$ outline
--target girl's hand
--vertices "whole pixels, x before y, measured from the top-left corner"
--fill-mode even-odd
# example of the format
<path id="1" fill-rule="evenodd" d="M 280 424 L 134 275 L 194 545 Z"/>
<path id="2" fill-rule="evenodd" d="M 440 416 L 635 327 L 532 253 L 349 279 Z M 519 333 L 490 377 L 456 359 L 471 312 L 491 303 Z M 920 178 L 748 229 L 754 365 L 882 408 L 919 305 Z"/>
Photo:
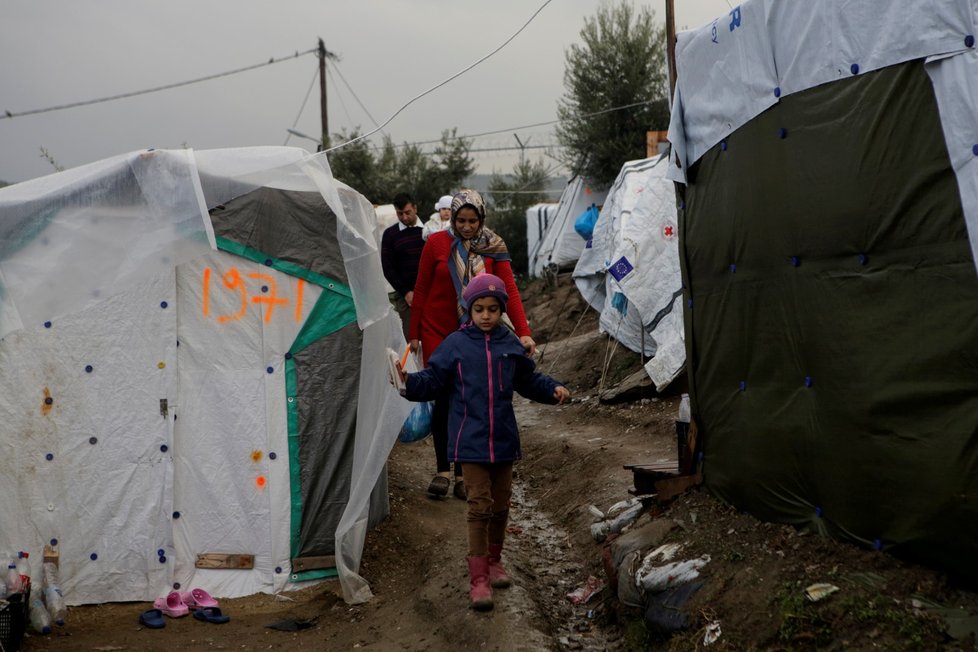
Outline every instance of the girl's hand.
<path id="1" fill-rule="evenodd" d="M 568 389 L 561 385 L 556 388 L 553 396 L 558 402 L 558 404 L 562 404 L 570 397 L 570 393 Z"/>
<path id="2" fill-rule="evenodd" d="M 528 336 L 523 336 L 519 338 L 529 357 L 534 357 L 536 352 L 536 344 L 532 337 Z"/>
<path id="3" fill-rule="evenodd" d="M 397 370 L 399 374 L 402 385 L 406 383 L 408 374 L 406 372 L 402 367 L 399 361 L 397 364 Z"/>
<path id="4" fill-rule="evenodd" d="M 411 352 L 417 352 L 420 346 L 420 341 L 416 339 L 412 339 L 409 343 L 410 348 Z"/>

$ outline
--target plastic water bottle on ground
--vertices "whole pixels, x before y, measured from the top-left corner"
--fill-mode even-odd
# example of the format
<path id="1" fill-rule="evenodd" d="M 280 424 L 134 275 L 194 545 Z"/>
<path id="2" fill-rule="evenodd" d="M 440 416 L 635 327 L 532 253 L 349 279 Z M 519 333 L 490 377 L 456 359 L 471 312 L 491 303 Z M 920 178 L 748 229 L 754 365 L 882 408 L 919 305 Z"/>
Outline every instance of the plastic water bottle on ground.
<path id="1" fill-rule="evenodd" d="M 32 628 L 38 633 L 43 634 L 50 634 L 51 630 L 50 618 L 48 612 L 40 598 L 33 598 L 29 605 L 29 617 Z"/>
<path id="2" fill-rule="evenodd" d="M 42 566 L 42 576 L 44 601 L 50 616 L 50 620 L 59 626 L 63 626 L 65 622 L 66 612 L 66 608 L 62 591 L 59 585 L 58 568 L 56 564 L 52 562 L 44 562 Z"/>
<path id="3" fill-rule="evenodd" d="M 18 557 L 16 563 L 17 571 L 21 578 L 22 586 L 25 590 L 30 583 L 30 576 L 31 570 L 29 560 L 29 553 L 24 551 L 18 552 Z"/>
<path id="4" fill-rule="evenodd" d="M 17 570 L 15 563 L 9 563 L 7 573 L 5 577 L 5 584 L 8 595 L 21 592 L 23 588 L 21 577 Z"/>

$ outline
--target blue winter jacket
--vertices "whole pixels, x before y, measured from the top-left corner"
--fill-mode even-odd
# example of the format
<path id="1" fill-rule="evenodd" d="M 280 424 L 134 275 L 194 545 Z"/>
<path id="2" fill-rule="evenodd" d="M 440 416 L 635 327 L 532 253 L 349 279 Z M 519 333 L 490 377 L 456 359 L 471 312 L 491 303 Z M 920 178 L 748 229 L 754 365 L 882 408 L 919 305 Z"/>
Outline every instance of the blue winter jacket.
<path id="1" fill-rule="evenodd" d="M 522 457 L 518 430 L 512 403 L 514 390 L 526 398 L 543 403 L 557 403 L 553 396 L 559 383 L 548 376 L 535 371 L 535 363 L 529 358 L 517 337 L 505 327 L 501 326 L 486 334 L 474 325 L 468 325 L 448 336 L 431 355 L 428 369 L 408 375 L 404 396 L 413 401 L 432 401 L 446 391 L 449 398 L 448 439 L 448 458 L 456 462 L 485 463 L 515 461 Z"/>

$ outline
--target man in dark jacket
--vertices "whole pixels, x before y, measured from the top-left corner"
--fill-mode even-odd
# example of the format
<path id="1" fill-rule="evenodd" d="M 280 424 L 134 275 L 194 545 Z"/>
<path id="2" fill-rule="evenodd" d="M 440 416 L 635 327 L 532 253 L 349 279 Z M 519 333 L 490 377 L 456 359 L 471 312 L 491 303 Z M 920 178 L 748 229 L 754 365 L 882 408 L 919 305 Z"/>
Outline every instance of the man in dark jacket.
<path id="1" fill-rule="evenodd" d="M 401 319 L 405 339 L 408 339 L 408 330 L 410 322 L 410 307 L 413 300 L 413 292 L 424 242 L 422 238 L 422 228 L 418 222 L 418 217 L 415 203 L 412 197 L 406 193 L 399 193 L 394 198 L 393 202 L 399 223 L 388 227 L 383 234 L 381 244 L 381 259 L 384 276 L 393 289 L 390 299 Z"/>

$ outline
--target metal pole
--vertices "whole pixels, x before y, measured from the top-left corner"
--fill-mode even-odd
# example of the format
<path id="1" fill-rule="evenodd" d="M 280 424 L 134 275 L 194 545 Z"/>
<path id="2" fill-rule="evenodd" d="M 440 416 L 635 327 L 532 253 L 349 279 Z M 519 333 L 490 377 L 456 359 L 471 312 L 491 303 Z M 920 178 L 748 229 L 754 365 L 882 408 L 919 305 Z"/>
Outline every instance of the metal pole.
<path id="1" fill-rule="evenodd" d="M 676 33 L 674 0 L 665 0 L 667 55 L 670 93 L 669 98 L 670 104 L 674 96 L 677 77 L 677 72 L 675 56 Z"/>
<path id="2" fill-rule="evenodd" d="M 319 37 L 318 42 L 319 70 L 320 86 L 321 118 L 321 144 L 318 150 L 322 150 L 327 145 L 329 137 L 327 102 L 326 75 L 326 54 L 327 54 L 323 40 Z"/>

